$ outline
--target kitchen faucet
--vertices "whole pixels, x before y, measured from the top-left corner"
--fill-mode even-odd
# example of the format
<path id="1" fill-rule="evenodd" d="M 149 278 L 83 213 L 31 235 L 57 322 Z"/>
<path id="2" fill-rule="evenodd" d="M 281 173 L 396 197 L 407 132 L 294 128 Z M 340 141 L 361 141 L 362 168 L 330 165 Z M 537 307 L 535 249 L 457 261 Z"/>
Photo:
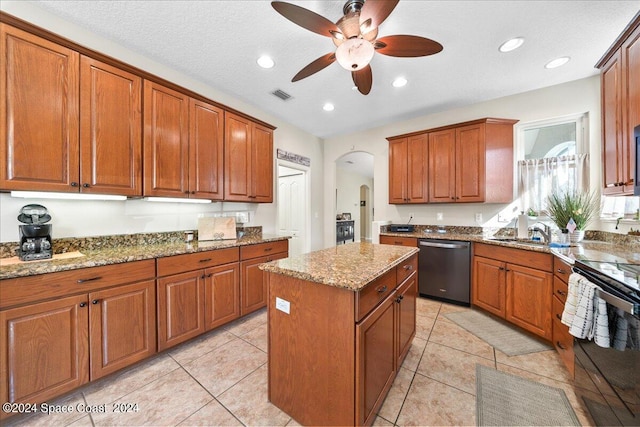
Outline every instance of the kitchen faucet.
<path id="1" fill-rule="evenodd" d="M 537 231 L 541 233 L 544 239 L 544 242 L 548 244 L 549 243 L 551 242 L 551 230 L 550 226 L 541 222 L 535 223 L 531 230 L 533 231 Z M 537 224 L 542 225 L 543 229 L 542 229 L 536 226 L 539 225 Z"/>

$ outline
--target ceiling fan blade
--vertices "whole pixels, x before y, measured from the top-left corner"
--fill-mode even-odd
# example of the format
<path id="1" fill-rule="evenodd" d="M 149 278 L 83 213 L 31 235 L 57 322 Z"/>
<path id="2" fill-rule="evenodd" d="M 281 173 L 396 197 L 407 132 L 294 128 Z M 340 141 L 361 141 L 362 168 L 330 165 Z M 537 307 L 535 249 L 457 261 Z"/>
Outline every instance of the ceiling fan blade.
<path id="1" fill-rule="evenodd" d="M 336 61 L 335 53 L 332 52 L 321 57 L 312 62 L 305 67 L 300 71 L 293 77 L 292 82 L 295 82 L 310 76 L 321 70 L 325 68 L 331 64 Z"/>
<path id="2" fill-rule="evenodd" d="M 314 12 L 296 5 L 279 1 L 272 1 L 271 4 L 274 9 L 283 16 L 294 23 L 308 30 L 327 37 L 332 37 L 331 31 L 340 32 L 337 26 L 326 18 Z"/>
<path id="3" fill-rule="evenodd" d="M 357 71 L 352 71 L 352 76 L 354 84 L 356 85 L 360 93 L 366 96 L 370 92 L 372 85 L 372 71 L 370 65 L 367 66 Z"/>
<path id="4" fill-rule="evenodd" d="M 363 23 L 368 19 L 372 20 L 371 28 L 376 28 L 387 18 L 399 2 L 399 0 L 366 0 L 363 5 L 360 14 L 360 22 Z"/>
<path id="5" fill-rule="evenodd" d="M 376 52 L 389 56 L 400 57 L 417 57 L 435 54 L 443 50 L 443 46 L 439 43 L 433 40 L 419 36 L 407 35 L 393 35 L 391 36 L 383 37 L 377 40 L 374 45 Z"/>

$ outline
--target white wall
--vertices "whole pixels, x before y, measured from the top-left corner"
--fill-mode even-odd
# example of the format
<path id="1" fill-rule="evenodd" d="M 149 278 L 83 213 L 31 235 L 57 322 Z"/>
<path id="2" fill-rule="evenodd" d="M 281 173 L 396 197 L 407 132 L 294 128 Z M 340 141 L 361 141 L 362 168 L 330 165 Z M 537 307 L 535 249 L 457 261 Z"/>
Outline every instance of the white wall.
<path id="1" fill-rule="evenodd" d="M 518 119 L 522 123 L 586 112 L 589 116 L 588 136 L 592 167 L 590 181 L 593 188 L 600 188 L 601 176 L 601 138 L 600 85 L 599 76 L 575 81 L 442 112 L 326 140 L 324 149 L 325 179 L 325 247 L 334 244 L 330 224 L 335 207 L 336 169 L 334 160 L 351 151 L 366 151 L 374 154 L 374 196 L 375 220 L 390 220 L 394 222 L 406 222 L 412 212 L 415 224 L 437 224 L 436 214 L 441 211 L 444 216 L 443 225 L 470 225 L 501 226 L 506 223 L 498 223 L 498 214 L 502 212 L 511 216 L 518 212 L 517 206 L 498 204 L 439 204 L 417 205 L 388 205 L 388 141 L 384 138 L 407 133 L 487 117 Z M 475 213 L 482 213 L 482 223 L 475 223 Z M 597 223 L 590 228 L 599 228 Z"/>
<path id="2" fill-rule="evenodd" d="M 266 233 L 275 233 L 277 218 L 276 200 L 271 204 L 216 203 L 212 205 L 160 204 L 144 202 L 139 200 L 90 202 L 13 199 L 4 193 L 0 197 L 0 242 L 16 241 L 18 237 L 16 216 L 20 207 L 28 203 L 41 203 L 53 211 L 54 237 L 82 236 L 191 229 L 196 227 L 198 214 L 219 211 L 252 211 L 251 225 L 261 225 Z M 311 158 L 311 194 L 323 194 L 323 153 L 322 140 L 299 129 L 249 104 L 204 84 L 176 71 L 52 15 L 27 2 L 2 0 L 3 11 L 74 41 L 79 44 L 95 50 L 166 79 L 211 99 L 267 122 L 277 127 L 274 133 L 274 149 L 279 148 Z M 323 222 L 320 216 L 324 210 L 322 197 L 311 199 L 311 250 L 323 247 Z"/>
<path id="3" fill-rule="evenodd" d="M 360 231 L 361 216 L 360 213 L 360 189 L 361 185 L 366 185 L 370 188 L 373 188 L 373 180 L 365 176 L 346 170 L 338 168 L 336 172 L 337 181 L 341 184 L 338 187 L 336 200 L 337 205 L 334 217 L 335 219 L 335 214 L 348 212 L 351 213 L 351 219 L 354 220 L 354 233 L 356 241 L 360 241 L 362 237 Z"/>

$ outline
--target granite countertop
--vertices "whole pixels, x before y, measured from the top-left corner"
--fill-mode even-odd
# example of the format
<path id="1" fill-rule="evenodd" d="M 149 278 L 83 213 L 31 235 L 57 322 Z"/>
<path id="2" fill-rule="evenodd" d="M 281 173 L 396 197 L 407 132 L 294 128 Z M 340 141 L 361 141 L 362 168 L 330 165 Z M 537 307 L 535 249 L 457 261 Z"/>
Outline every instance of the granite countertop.
<path id="1" fill-rule="evenodd" d="M 321 284 L 357 291 L 375 279 L 418 252 L 418 248 L 416 248 L 355 242 L 271 262 L 259 265 L 262 270 L 285 275 Z"/>
<path id="2" fill-rule="evenodd" d="M 0 280 L 56 272 L 144 260 L 184 254 L 201 252 L 224 248 L 235 247 L 288 239 L 287 237 L 272 235 L 251 235 L 232 240 L 208 241 L 194 241 L 189 244 L 182 242 L 117 246 L 108 248 L 81 251 L 83 256 L 66 259 L 53 259 L 42 261 L 32 261 L 0 266 Z"/>
<path id="3" fill-rule="evenodd" d="M 471 234 L 450 232 L 444 233 L 433 232 L 429 233 L 424 232 L 400 233 L 382 232 L 380 235 L 399 237 L 405 237 L 468 241 L 493 245 L 527 250 L 545 253 L 550 253 L 558 256 L 567 262 L 571 263 L 575 260 L 582 260 L 605 261 L 640 264 L 640 252 L 629 247 L 600 241 L 586 240 L 566 248 L 554 248 L 547 245 L 531 243 L 525 240 L 515 241 L 503 241 L 495 240 L 482 234 Z"/>

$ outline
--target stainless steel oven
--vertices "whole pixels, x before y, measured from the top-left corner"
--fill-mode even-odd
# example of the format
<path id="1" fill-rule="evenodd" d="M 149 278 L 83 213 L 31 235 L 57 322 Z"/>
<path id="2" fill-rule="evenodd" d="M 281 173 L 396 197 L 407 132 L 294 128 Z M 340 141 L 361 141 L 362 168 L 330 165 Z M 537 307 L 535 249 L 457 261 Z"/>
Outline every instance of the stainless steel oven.
<path id="1" fill-rule="evenodd" d="M 640 289 L 639 285 L 640 265 L 620 263 L 589 261 L 575 261 L 574 271 L 584 276 L 602 289 L 597 291 L 599 297 L 606 301 L 609 320 L 610 337 L 615 337 L 618 333 L 618 339 L 615 343 L 617 348 L 603 348 L 588 340 L 576 339 L 574 344 L 575 360 L 575 389 L 583 407 L 589 412 L 596 426 L 640 426 L 640 341 Z"/>

